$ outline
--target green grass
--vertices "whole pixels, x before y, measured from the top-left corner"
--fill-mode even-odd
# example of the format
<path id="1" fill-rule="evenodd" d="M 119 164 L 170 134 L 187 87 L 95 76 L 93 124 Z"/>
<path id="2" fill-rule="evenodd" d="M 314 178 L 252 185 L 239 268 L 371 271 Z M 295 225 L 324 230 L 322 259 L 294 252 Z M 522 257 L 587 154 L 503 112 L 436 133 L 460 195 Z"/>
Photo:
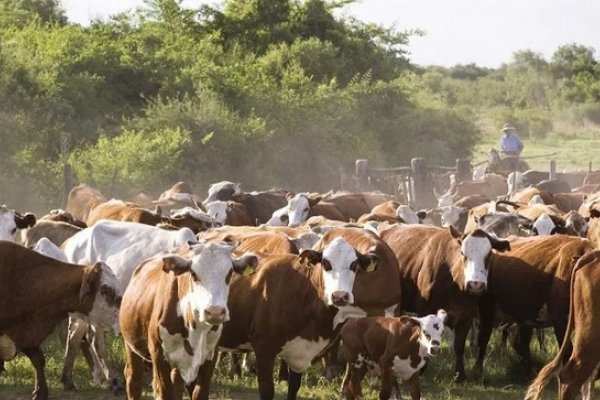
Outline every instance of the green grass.
<path id="1" fill-rule="evenodd" d="M 442 355 L 431 362 L 421 379 L 422 387 L 422 398 L 426 400 L 495 399 L 499 400 L 522 399 L 526 389 L 526 385 L 521 368 L 517 361 L 513 351 L 507 348 L 502 351 L 498 348 L 498 339 L 496 334 L 490 346 L 483 378 L 476 378 L 470 367 L 474 361 L 468 348 L 466 357 L 468 382 L 463 385 L 452 383 L 452 355 L 448 345 L 444 344 Z M 60 384 L 60 375 L 62 367 L 62 349 L 59 341 L 54 334 L 44 346 L 47 359 L 47 373 L 51 399 L 72 400 L 112 400 L 117 399 L 107 389 L 95 387 L 90 383 L 89 374 L 82 358 L 78 358 L 75 368 L 74 382 L 78 388 L 78 392 L 64 392 Z M 27 358 L 22 356 L 6 364 L 7 371 L 0 380 L 0 400 L 21 400 L 30 399 L 33 382 L 33 371 Z M 226 365 L 215 372 L 211 393 L 211 399 L 235 399 L 248 400 L 257 398 L 257 384 L 254 376 L 246 375 L 241 378 L 231 378 L 225 371 Z M 340 378 L 330 382 L 321 377 L 321 368 L 315 364 L 305 375 L 299 395 L 301 399 L 339 399 Z M 552 339 L 553 335 L 547 332 L 548 354 L 544 354 L 539 351 L 536 339 L 531 343 L 537 365 L 541 367 L 547 359 L 553 355 L 557 348 Z M 123 346 L 120 339 L 110 340 L 112 356 L 121 371 L 123 367 Z M 276 383 L 276 398 L 284 398 L 287 389 L 285 383 Z M 150 385 L 152 373 L 148 372 L 146 376 L 147 389 L 144 399 L 152 399 Z M 377 398 L 377 392 L 376 388 L 365 390 L 366 399 Z M 555 384 L 551 384 L 545 398 L 554 398 Z M 403 398 L 408 398 L 408 391 L 402 386 Z M 362 387 L 368 387 L 366 378 Z"/>

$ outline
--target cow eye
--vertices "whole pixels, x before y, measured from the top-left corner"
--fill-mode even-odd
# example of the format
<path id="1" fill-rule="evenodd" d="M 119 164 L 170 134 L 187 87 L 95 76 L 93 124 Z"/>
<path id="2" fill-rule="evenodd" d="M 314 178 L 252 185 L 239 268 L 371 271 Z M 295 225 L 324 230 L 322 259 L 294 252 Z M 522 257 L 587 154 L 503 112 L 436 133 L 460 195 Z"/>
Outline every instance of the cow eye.
<path id="1" fill-rule="evenodd" d="M 196 274 L 193 270 L 190 270 L 190 272 L 191 276 L 194 281 L 199 281 L 199 280 Z"/>
<path id="2" fill-rule="evenodd" d="M 356 271 L 358 267 L 358 261 L 355 261 L 351 263 L 350 268 L 351 271 L 356 272 Z"/>
<path id="3" fill-rule="evenodd" d="M 430 340 L 431 338 L 430 334 L 426 333 L 425 332 L 425 336 L 427 340 Z"/>
<path id="4" fill-rule="evenodd" d="M 15 234 L 17 230 L 16 226 L 15 229 L 14 227 L 11 231 L 11 234 Z"/>
<path id="5" fill-rule="evenodd" d="M 332 269 L 332 267 L 329 261 L 323 258 L 321 261 L 322 266 L 325 271 L 331 271 Z"/>

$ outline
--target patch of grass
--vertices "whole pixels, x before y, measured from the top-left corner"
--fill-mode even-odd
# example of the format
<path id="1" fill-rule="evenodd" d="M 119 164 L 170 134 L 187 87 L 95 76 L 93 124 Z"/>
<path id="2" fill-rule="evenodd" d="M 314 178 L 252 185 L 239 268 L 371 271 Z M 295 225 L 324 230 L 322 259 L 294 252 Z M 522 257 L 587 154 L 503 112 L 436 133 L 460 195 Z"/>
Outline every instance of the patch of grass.
<path id="1" fill-rule="evenodd" d="M 499 349 L 499 335 L 494 335 L 489 347 L 485 365 L 485 373 L 483 377 L 476 377 L 471 367 L 474 362 L 472 352 L 467 347 L 466 358 L 468 380 L 466 384 L 457 384 L 452 381 L 453 369 L 453 357 L 450 347 L 445 343 L 440 357 L 431 361 L 421 379 L 423 400 L 487 399 L 502 400 L 522 399 L 527 386 L 524 378 L 523 371 L 511 348 Z M 57 336 L 53 334 L 44 346 L 47 359 L 47 374 L 50 391 L 50 399 L 73 400 L 113 400 L 117 398 L 105 388 L 96 387 L 91 383 L 89 371 L 82 357 L 78 358 L 75 367 L 74 383 L 78 388 L 78 392 L 64 392 L 60 383 L 60 376 L 62 369 L 62 346 Z M 33 370 L 27 358 L 21 355 L 6 365 L 7 371 L 0 379 L 0 400 L 30 400 L 33 383 Z M 211 399 L 234 399 L 247 400 L 257 398 L 258 386 L 254 375 L 245 375 L 241 378 L 228 376 L 225 365 L 215 371 L 211 393 Z M 303 377 L 303 383 L 299 393 L 300 399 L 339 399 L 339 389 L 341 385 L 341 377 L 330 382 L 321 377 L 321 367 L 314 364 Z M 539 369 L 558 350 L 552 334 L 547 332 L 547 353 L 540 352 L 536 339 L 532 340 L 532 349 L 536 365 Z M 123 370 L 124 355 L 122 341 L 111 337 L 108 341 L 110 351 L 119 371 Z M 288 384 L 276 381 L 277 371 L 275 370 L 276 398 L 285 398 Z M 363 382 L 366 398 L 377 398 L 377 387 L 370 388 L 366 378 Z M 152 372 L 148 371 L 145 376 L 146 388 L 144 399 L 153 399 L 150 383 Z M 551 384 L 545 394 L 547 399 L 555 398 L 555 384 Z M 400 385 L 404 398 L 408 396 L 407 387 Z"/>

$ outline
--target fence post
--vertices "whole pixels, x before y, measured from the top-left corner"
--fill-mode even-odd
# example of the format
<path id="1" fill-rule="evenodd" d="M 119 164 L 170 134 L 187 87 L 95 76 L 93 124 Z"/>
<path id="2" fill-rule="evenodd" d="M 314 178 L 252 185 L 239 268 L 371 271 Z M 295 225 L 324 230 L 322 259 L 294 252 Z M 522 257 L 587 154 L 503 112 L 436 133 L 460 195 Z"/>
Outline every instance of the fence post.
<path id="1" fill-rule="evenodd" d="M 363 191 L 368 190 L 369 183 L 368 180 L 368 172 L 369 166 L 368 159 L 357 159 L 355 162 L 355 173 L 358 187 L 358 191 Z"/>
<path id="2" fill-rule="evenodd" d="M 414 184 L 414 199 L 413 197 L 414 204 L 410 205 L 420 208 L 428 208 L 434 206 L 433 195 L 433 182 L 424 158 L 413 158 L 411 161 L 412 176 Z"/>
<path id="3" fill-rule="evenodd" d="M 464 181 L 472 180 L 473 173 L 472 171 L 472 167 L 471 163 L 469 159 L 457 159 L 455 164 L 456 168 L 455 178 L 457 183 Z"/>
<path id="4" fill-rule="evenodd" d="M 550 160 L 550 164 L 549 179 L 551 180 L 556 179 L 556 161 L 554 160 Z"/>
<path id="5" fill-rule="evenodd" d="M 589 161 L 589 170 L 588 168 L 589 172 L 592 172 L 592 161 Z"/>

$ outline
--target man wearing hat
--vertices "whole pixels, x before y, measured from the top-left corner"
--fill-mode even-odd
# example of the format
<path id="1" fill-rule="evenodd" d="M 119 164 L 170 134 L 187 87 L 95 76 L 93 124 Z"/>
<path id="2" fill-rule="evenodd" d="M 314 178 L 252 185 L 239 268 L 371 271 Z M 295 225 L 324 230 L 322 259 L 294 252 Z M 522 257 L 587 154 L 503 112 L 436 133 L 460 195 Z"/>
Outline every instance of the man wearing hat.
<path id="1" fill-rule="evenodd" d="M 512 156 L 519 156 L 524 146 L 521 140 L 517 134 L 515 128 L 510 126 L 511 125 L 505 123 L 501 131 L 502 135 L 500 141 L 500 146 L 501 150 L 505 155 Z"/>

